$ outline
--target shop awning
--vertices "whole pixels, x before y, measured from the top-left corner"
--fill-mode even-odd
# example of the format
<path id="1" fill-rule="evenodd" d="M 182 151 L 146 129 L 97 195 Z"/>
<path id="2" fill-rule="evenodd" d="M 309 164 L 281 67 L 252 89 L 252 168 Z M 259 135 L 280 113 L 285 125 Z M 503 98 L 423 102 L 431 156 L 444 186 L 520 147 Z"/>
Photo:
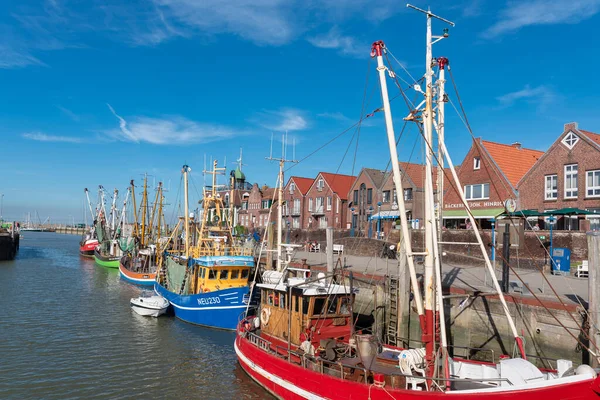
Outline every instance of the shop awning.
<path id="1" fill-rule="evenodd" d="M 513 217 L 519 217 L 523 218 L 538 217 L 546 216 L 547 214 L 544 213 L 534 209 L 527 209 L 525 210 L 520 210 L 509 213 L 504 212 L 501 214 L 497 216 L 500 217 L 504 217 L 508 216 Z"/>
<path id="2" fill-rule="evenodd" d="M 384 219 L 397 219 L 401 216 L 400 215 L 398 210 L 391 210 L 387 211 L 383 211 L 373 214 L 369 219 L 373 220 Z"/>
<path id="3" fill-rule="evenodd" d="M 561 208 L 563 209 L 554 210 L 546 212 L 542 215 L 546 216 L 555 215 L 553 216 L 560 215 L 584 215 L 593 214 L 593 213 L 589 211 L 576 208 Z"/>
<path id="4" fill-rule="evenodd" d="M 487 219 L 494 218 L 505 211 L 504 208 L 491 208 L 489 209 L 472 209 L 471 211 L 473 216 L 478 219 Z M 443 219 L 463 219 L 468 218 L 468 215 L 466 209 L 459 209 L 455 210 L 443 210 Z"/>

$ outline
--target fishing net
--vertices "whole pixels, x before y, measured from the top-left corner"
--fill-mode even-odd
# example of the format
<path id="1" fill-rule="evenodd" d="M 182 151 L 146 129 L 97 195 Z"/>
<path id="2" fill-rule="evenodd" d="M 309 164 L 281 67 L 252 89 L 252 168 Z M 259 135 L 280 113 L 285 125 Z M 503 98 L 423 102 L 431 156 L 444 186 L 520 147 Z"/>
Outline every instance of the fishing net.
<path id="1" fill-rule="evenodd" d="M 125 237 L 119 239 L 119 246 L 122 252 L 131 252 L 134 250 L 135 246 L 135 239 L 132 237 Z"/>
<path id="2" fill-rule="evenodd" d="M 189 280 L 186 279 L 186 275 L 187 269 L 186 265 L 181 265 L 176 262 L 169 257 L 166 257 L 166 271 L 168 287 L 173 292 L 181 294 L 188 292 Z"/>

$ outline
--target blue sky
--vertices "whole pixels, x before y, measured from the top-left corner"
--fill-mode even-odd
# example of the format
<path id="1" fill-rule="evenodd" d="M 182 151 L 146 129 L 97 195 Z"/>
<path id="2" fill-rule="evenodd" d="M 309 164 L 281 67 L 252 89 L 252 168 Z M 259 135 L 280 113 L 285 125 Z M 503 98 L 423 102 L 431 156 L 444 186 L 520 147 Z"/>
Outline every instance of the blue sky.
<path id="1" fill-rule="evenodd" d="M 277 0 L 146 0 L 124 1 L 8 0 L 0 3 L 0 169 L 0 189 L 5 219 L 21 219 L 27 211 L 61 222 L 83 219 L 84 186 L 94 193 L 98 185 L 124 190 L 130 179 L 140 182 L 144 171 L 172 187 L 168 196 L 173 203 L 183 163 L 190 164 L 198 189 L 205 156 L 233 168 L 241 146 L 244 152 L 244 171 L 250 181 L 274 185 L 277 165 L 265 161 L 272 133 L 278 139 L 285 130 L 296 143 L 296 158 L 301 159 L 359 120 L 365 92 L 365 114 L 381 106 L 374 61 L 369 56 L 372 41 L 383 39 L 395 57 L 418 79 L 424 72 L 425 17 L 396 1 L 330 0 L 287 1 Z M 504 143 L 520 141 L 525 147 L 546 150 L 568 121 L 578 121 L 582 128 L 600 132 L 600 118 L 596 109 L 598 84 L 593 78 L 599 57 L 594 40 L 600 9 L 600 0 L 510 1 L 467 0 L 454 2 L 414 0 L 416 6 L 427 8 L 457 24 L 450 31 L 450 38 L 434 45 L 434 56 L 448 57 L 475 136 Z M 288 172 L 311 177 L 323 170 L 348 174 L 363 167 L 386 168 L 388 155 L 381 112 L 362 125 L 357 156 L 354 162 L 354 143 L 342 163 L 354 129 Z M 446 127 L 448 146 L 459 164 L 470 146 L 470 136 L 449 105 Z M 417 135 L 415 127 L 404 133 L 399 152 L 405 160 L 422 161 L 422 148 L 414 146 Z M 392 102 L 397 130 L 407 109 L 401 100 Z M 439 34 L 444 26 L 436 21 L 433 32 Z M 449 84 L 450 100 L 458 104 Z M 279 154 L 280 141 L 276 141 L 274 153 Z"/>

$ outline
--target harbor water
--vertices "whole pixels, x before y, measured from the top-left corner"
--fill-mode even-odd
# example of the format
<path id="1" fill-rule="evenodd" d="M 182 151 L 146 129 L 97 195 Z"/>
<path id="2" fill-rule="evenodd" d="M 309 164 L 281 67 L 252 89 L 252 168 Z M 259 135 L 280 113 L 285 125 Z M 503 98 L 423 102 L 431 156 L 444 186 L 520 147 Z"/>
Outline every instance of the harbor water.
<path id="1" fill-rule="evenodd" d="M 168 316 L 153 318 L 139 316 L 130 309 L 129 299 L 150 291 L 129 284 L 120 279 L 118 270 L 96 266 L 93 260 L 80 257 L 78 250 L 79 236 L 31 232 L 24 235 L 19 253 L 14 261 L 0 263 L 0 302 L 2 313 L 0 328 L 0 399 L 138 398 L 227 399 L 262 399 L 271 397 L 247 377 L 238 364 L 233 347 L 235 333 L 208 329 L 187 324 Z"/>

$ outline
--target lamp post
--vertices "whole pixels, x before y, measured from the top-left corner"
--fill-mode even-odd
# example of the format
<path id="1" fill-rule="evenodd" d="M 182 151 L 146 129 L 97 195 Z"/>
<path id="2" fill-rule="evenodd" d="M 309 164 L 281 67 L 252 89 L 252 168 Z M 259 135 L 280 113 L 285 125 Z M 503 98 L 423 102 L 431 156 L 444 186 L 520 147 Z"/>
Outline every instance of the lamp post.
<path id="1" fill-rule="evenodd" d="M 369 239 L 372 238 L 372 216 L 373 208 L 374 207 L 370 206 L 367 212 L 368 212 L 369 228 L 368 233 L 368 237 Z"/>
<path id="2" fill-rule="evenodd" d="M 553 226 L 556 219 L 557 218 L 552 215 L 549 218 L 548 216 L 548 221 L 550 224 L 550 247 L 549 251 L 550 255 L 550 264 L 552 268 L 553 262 L 552 256 L 553 246 Z"/>
<path id="3" fill-rule="evenodd" d="M 355 215 L 354 213 L 355 209 L 353 206 L 351 209 L 351 237 L 354 237 L 355 235 Z"/>
<path id="4" fill-rule="evenodd" d="M 380 237 L 381 225 L 381 217 L 382 219 L 381 212 L 381 207 L 382 203 L 380 200 L 377 204 L 378 208 L 378 212 L 377 229 L 377 239 L 381 238 Z"/>

